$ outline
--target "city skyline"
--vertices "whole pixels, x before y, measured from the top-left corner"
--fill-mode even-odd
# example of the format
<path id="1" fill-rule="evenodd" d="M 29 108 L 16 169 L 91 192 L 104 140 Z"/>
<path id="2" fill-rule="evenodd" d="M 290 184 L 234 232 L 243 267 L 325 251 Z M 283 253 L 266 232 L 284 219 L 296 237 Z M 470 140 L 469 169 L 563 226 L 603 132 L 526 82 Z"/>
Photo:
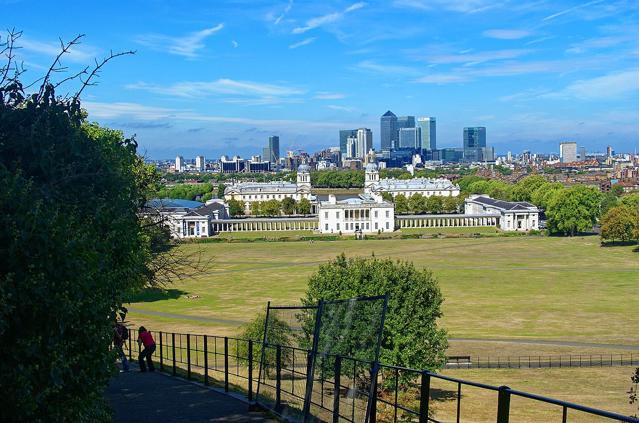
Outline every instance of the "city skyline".
<path id="1" fill-rule="evenodd" d="M 100 84 L 86 91 L 83 104 L 91 119 L 136 136 L 142 151 L 152 158 L 204 155 L 214 157 L 231 152 L 247 156 L 260 153 L 269 135 L 279 135 L 281 151 L 303 149 L 310 152 L 339 145 L 339 129 L 371 127 L 375 149 L 380 148 L 379 118 L 387 109 L 400 116 L 432 116 L 437 118 L 437 148 L 461 146 L 464 127 L 488 127 L 488 142 L 500 154 L 525 150 L 557 153 L 560 141 L 574 141 L 594 152 L 613 144 L 618 151 L 634 151 L 638 144 L 639 67 L 638 4 L 628 1 L 493 2 L 481 0 L 441 1 L 397 0 L 385 3 L 342 1 L 308 5 L 295 2 L 251 2 L 251 8 L 236 2 L 218 3 L 216 7 L 158 2 L 151 9 L 140 2 L 128 5 L 125 14 L 103 5 L 86 10 L 63 4 L 44 4 L 34 9 L 25 1 L 5 2 L 4 25 L 24 30 L 19 55 L 33 80 L 46 70 L 59 47 L 58 36 L 67 41 L 80 33 L 87 34 L 82 44 L 62 61 L 74 71 L 113 51 L 134 49 L 138 54 L 111 62 L 101 75 Z M 62 13 L 70 7 L 75 13 Z"/>

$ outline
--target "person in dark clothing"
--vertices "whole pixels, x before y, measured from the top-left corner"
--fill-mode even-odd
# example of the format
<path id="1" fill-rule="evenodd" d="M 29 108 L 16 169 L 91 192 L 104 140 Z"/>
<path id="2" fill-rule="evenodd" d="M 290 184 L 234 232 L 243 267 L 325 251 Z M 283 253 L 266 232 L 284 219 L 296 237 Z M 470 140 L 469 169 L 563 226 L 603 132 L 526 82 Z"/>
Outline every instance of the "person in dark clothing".
<path id="1" fill-rule="evenodd" d="M 125 373 L 129 371 L 129 364 L 126 355 L 123 350 L 123 346 L 125 342 L 128 338 L 128 329 L 121 323 L 116 320 L 114 331 L 114 335 L 113 340 L 114 346 L 117 352 L 122 364 L 122 369 Z"/>
<path id="2" fill-rule="evenodd" d="M 139 364 L 141 372 L 146 372 L 148 364 L 148 370 L 152 373 L 155 369 L 151 358 L 156 348 L 155 342 L 151 334 L 145 327 L 141 326 L 139 329 L 138 344 L 145 346 L 139 356 Z M 144 363 L 146 358 L 146 364 Z"/>

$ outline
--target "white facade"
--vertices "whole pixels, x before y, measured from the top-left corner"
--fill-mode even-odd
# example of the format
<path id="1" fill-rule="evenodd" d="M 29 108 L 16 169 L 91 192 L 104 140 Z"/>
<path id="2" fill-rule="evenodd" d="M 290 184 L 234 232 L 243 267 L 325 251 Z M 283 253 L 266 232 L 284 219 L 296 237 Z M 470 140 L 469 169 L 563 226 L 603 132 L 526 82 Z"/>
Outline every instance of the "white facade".
<path id="1" fill-rule="evenodd" d="M 461 193 L 459 187 L 448 180 L 442 178 L 436 179 L 420 178 L 416 178 L 404 180 L 391 178 L 380 180 L 377 167 L 374 163 L 370 163 L 366 166 L 365 179 L 365 193 L 380 199 L 383 192 L 388 192 L 394 197 L 401 194 L 408 198 L 416 194 L 420 194 L 425 197 L 436 196 L 457 196 Z"/>
<path id="2" fill-rule="evenodd" d="M 207 237 L 212 235 L 212 222 L 228 218 L 227 206 L 222 202 L 218 200 L 212 200 L 204 204 L 192 201 L 166 199 L 164 200 L 153 200 L 148 203 L 144 215 L 155 221 L 160 221 L 169 228 L 170 236 L 174 238 L 192 238 Z"/>
<path id="3" fill-rule="evenodd" d="M 318 209 L 319 229 L 321 233 L 369 233 L 390 232 L 394 231 L 395 222 L 394 215 L 394 205 L 384 201 L 379 201 L 370 196 L 364 194 L 356 198 L 351 198 L 339 201 L 332 195 L 329 196 L 329 200 L 320 202 Z"/>
<path id="4" fill-rule="evenodd" d="M 311 192 L 310 166 L 303 164 L 298 167 L 297 178 L 297 183 L 290 183 L 281 181 L 260 183 L 256 182 L 243 182 L 232 185 L 225 189 L 224 197 L 225 201 L 234 199 L 244 203 L 245 213 L 250 213 L 251 207 L 251 203 L 268 201 L 274 199 L 280 201 L 286 198 L 291 198 L 298 202 L 304 198 L 314 202 L 315 199 Z"/>
<path id="5" fill-rule="evenodd" d="M 206 168 L 205 161 L 205 157 L 203 156 L 196 156 L 195 165 L 197 171 L 201 172 L 205 171 L 205 166 Z"/>
<path id="6" fill-rule="evenodd" d="M 485 195 L 473 195 L 465 200 L 465 214 L 470 215 L 499 215 L 499 225 L 502 230 L 507 231 L 526 231 L 539 229 L 539 209 L 531 203 L 525 202 L 510 202 L 493 199 Z"/>
<path id="7" fill-rule="evenodd" d="M 184 159 L 182 156 L 178 155 L 175 160 L 175 171 L 178 172 L 183 172 L 185 169 L 185 164 Z"/>
<path id="8" fill-rule="evenodd" d="M 571 163 L 577 161 L 577 142 L 561 142 L 560 145 L 560 161 L 563 163 Z"/>

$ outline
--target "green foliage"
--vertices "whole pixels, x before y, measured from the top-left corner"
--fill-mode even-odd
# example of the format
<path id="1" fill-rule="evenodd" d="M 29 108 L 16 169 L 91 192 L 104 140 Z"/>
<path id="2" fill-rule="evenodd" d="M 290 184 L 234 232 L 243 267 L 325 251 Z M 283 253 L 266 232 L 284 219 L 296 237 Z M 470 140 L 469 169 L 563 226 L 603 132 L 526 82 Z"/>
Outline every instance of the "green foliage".
<path id="1" fill-rule="evenodd" d="M 620 241 L 627 241 L 637 237 L 639 230 L 639 211 L 635 211 L 626 205 L 621 205 L 610 208 L 602 217 L 601 222 L 601 238 L 605 240 Z"/>
<path id="2" fill-rule="evenodd" d="M 434 195 L 430 196 L 426 199 L 426 208 L 429 213 L 441 213 L 443 210 L 443 198 L 439 196 Z"/>
<path id="3" fill-rule="evenodd" d="M 619 200 L 617 196 L 613 193 L 609 192 L 607 193 L 602 194 L 602 197 L 600 206 L 601 210 L 601 214 L 603 215 L 610 209 L 618 205 L 619 204 Z"/>
<path id="4" fill-rule="evenodd" d="M 443 298 L 436 280 L 430 271 L 416 269 L 412 263 L 373 258 L 347 258 L 342 254 L 331 262 L 321 265 L 316 273 L 311 276 L 303 303 L 308 304 L 316 304 L 320 299 L 329 300 L 389 294 L 389 300 L 382 342 L 380 360 L 385 363 L 414 368 L 435 370 L 441 368 L 445 361 L 445 351 L 447 347 L 446 332 L 437 326 L 437 319 L 441 317 L 441 306 Z"/>
<path id="5" fill-rule="evenodd" d="M 145 285 L 153 275 L 148 265 L 152 258 L 151 243 L 155 237 L 140 227 L 137 213 L 156 183 L 156 174 L 136 155 L 136 141 L 122 137 L 122 133 L 86 123 L 78 101 L 56 99 L 52 85 L 45 85 L 43 97 L 24 96 L 17 84 L 13 88 L 0 86 L 0 238 L 0 378 L 3 392 L 0 398 L 3 420 L 74 422 L 108 420 L 110 414 L 104 409 L 103 390 L 114 368 L 114 355 L 109 350 L 113 332 L 112 324 L 127 292 Z M 13 101 L 5 102 L 5 95 L 12 97 Z"/>
<path id="6" fill-rule="evenodd" d="M 449 196 L 448 196 L 443 198 L 443 210 L 446 212 L 452 213 L 457 212 L 459 208 L 463 201 L 463 197 L 459 196 L 457 197 Z"/>
<path id="7" fill-rule="evenodd" d="M 281 205 L 280 201 L 275 199 L 271 199 L 261 203 L 260 212 L 261 210 L 262 215 L 269 216 L 280 216 Z"/>
<path id="8" fill-rule="evenodd" d="M 242 340 L 254 340 L 253 353 L 254 360 L 259 361 L 262 353 L 262 344 L 264 340 L 264 332 L 266 315 L 262 313 L 243 327 L 239 336 Z M 277 345 L 286 346 L 292 346 L 294 335 L 292 330 L 287 323 L 270 315 L 268 329 L 267 344 L 273 346 Z M 274 370 L 276 363 L 276 349 L 267 346 L 264 357 L 264 363 L 267 367 L 267 371 Z M 291 349 L 285 348 L 281 348 L 281 362 L 283 366 L 290 364 L 293 355 Z M 243 357 L 248 357 L 248 343 L 241 342 L 238 346 L 238 356 Z"/>
<path id="9" fill-rule="evenodd" d="M 322 171 L 311 172 L 311 182 L 313 187 L 320 188 L 360 188 L 364 186 L 364 171 L 354 170 L 322 170 Z"/>
<path id="10" fill-rule="evenodd" d="M 217 198 L 219 199 L 223 199 L 226 187 L 226 185 L 222 183 L 219 183 L 217 186 Z"/>
<path id="11" fill-rule="evenodd" d="M 622 196 L 620 200 L 621 204 L 626 205 L 631 208 L 635 210 L 639 210 L 639 193 L 630 193 L 632 194 L 627 194 L 623 196 Z"/>
<path id="12" fill-rule="evenodd" d="M 539 175 L 532 175 L 523 178 L 514 185 L 510 193 L 511 199 L 514 201 L 521 201 L 532 202 L 532 193 L 541 186 L 547 183 L 547 181 L 543 176 Z"/>
<path id="13" fill-rule="evenodd" d="M 170 187 L 165 187 L 159 190 L 157 194 L 157 198 L 166 198 L 190 200 L 194 200 L 207 194 L 209 194 L 208 199 L 212 198 L 213 185 L 209 184 L 180 184 Z"/>
<path id="14" fill-rule="evenodd" d="M 548 182 L 537 187 L 531 194 L 531 202 L 537 206 L 542 209 L 546 209 L 550 199 L 556 192 L 564 189 L 564 187 L 561 183 L 557 182 L 551 183 Z"/>
<path id="15" fill-rule="evenodd" d="M 413 194 L 408 201 L 409 208 L 411 212 L 416 213 L 420 213 L 425 211 L 426 209 L 426 199 L 420 194 Z"/>
<path id="16" fill-rule="evenodd" d="M 262 210 L 261 205 L 262 207 L 262 202 L 256 201 L 252 202 L 250 204 L 251 215 L 255 216 L 259 216 L 262 214 Z"/>
<path id="17" fill-rule="evenodd" d="M 392 203 L 394 202 L 394 199 L 391 193 L 387 192 L 382 192 L 381 196 L 384 201 Z"/>
<path id="18" fill-rule="evenodd" d="M 409 211 L 409 207 L 407 198 L 402 194 L 400 194 L 394 197 L 395 209 L 395 213 L 406 213 Z"/>
<path id="19" fill-rule="evenodd" d="M 244 215 L 244 204 L 241 202 L 235 199 L 231 199 L 226 203 L 228 203 L 230 216 L 240 216 Z"/>
<path id="20" fill-rule="evenodd" d="M 617 184 L 613 184 L 615 185 L 612 185 L 610 192 L 617 197 L 619 197 L 623 195 L 624 191 L 623 192 L 623 187 Z"/>
<path id="21" fill-rule="evenodd" d="M 283 214 L 286 215 L 291 215 L 295 214 L 296 206 L 296 202 L 293 198 L 287 197 L 281 201 L 281 209 Z"/>
<path id="22" fill-rule="evenodd" d="M 546 211 L 548 219 L 548 228 L 551 233 L 558 233 L 572 236 L 579 232 L 587 232 L 591 231 L 599 216 L 599 208 L 601 200 L 601 195 L 599 191 L 594 188 L 588 187 L 582 185 L 578 185 L 567 189 L 556 191 L 549 200 Z"/>
<path id="23" fill-rule="evenodd" d="M 300 214 L 306 215 L 311 213 L 311 204 L 309 200 L 305 198 L 303 198 L 297 203 L 296 210 L 297 208 L 297 213 Z"/>
<path id="24" fill-rule="evenodd" d="M 380 170 L 380 178 L 383 179 L 391 178 L 400 179 L 404 180 L 413 178 L 409 172 L 404 169 L 394 168 L 385 168 Z"/>
<path id="25" fill-rule="evenodd" d="M 463 177 L 456 181 L 459 186 L 461 191 L 467 192 L 471 192 L 469 190 L 470 185 L 478 181 L 484 181 L 485 179 L 481 177 L 474 175 L 469 175 Z"/>

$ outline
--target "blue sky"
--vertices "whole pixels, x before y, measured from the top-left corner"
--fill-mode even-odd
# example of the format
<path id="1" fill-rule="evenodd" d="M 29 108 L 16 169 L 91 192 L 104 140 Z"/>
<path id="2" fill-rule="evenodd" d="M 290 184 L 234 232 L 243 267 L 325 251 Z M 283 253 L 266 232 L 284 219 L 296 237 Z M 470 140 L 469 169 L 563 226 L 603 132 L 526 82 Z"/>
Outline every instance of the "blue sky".
<path id="1" fill-rule="evenodd" d="M 169 158 L 178 153 L 190 158 L 201 152 L 212 158 L 221 154 L 259 154 L 270 134 L 280 135 L 282 148 L 312 151 L 338 144 L 338 129 L 367 126 L 373 130 L 375 147 L 379 147 L 379 118 L 388 108 L 398 115 L 436 116 L 439 148 L 461 146 L 463 126 L 486 126 L 488 141 L 499 152 L 526 150 L 556 152 L 560 140 L 575 140 L 591 151 L 603 151 L 609 143 L 618 151 L 634 151 L 639 145 L 639 1 L 635 0 L 511 0 L 415 0 L 302 2 L 298 1 L 165 1 L 93 2 L 0 0 L 2 27 L 23 29 L 20 54 L 28 70 L 24 80 L 39 78 L 57 51 L 58 37 L 68 41 L 78 34 L 86 34 L 82 44 L 62 60 L 72 71 L 112 51 L 137 50 L 135 55 L 116 59 L 105 68 L 98 85 L 87 90 L 82 100 L 91 120 L 135 134 L 144 152 L 151 158 Z"/>

